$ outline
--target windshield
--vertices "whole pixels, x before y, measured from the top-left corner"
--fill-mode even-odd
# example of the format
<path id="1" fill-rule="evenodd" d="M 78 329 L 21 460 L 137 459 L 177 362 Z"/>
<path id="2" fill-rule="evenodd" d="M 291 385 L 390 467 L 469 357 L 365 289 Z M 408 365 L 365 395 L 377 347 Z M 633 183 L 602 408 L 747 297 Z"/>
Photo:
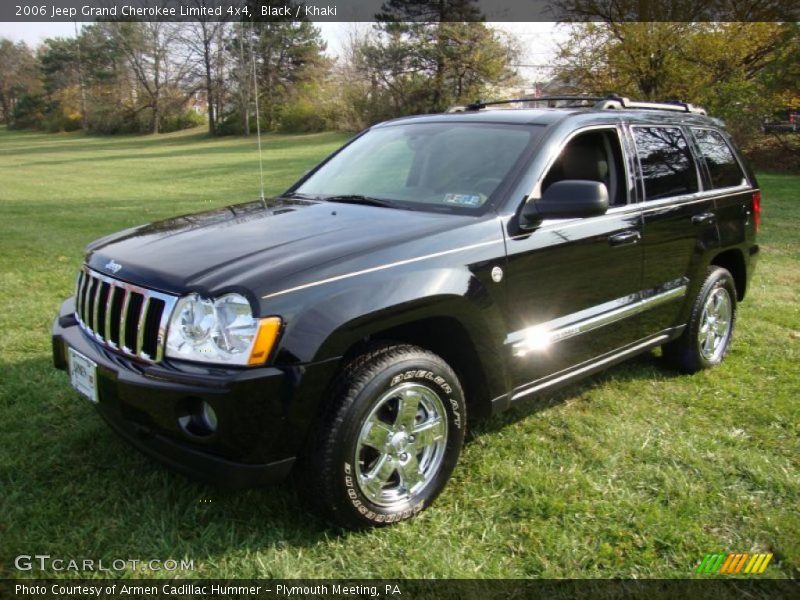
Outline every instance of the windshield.
<path id="1" fill-rule="evenodd" d="M 450 210 L 454 212 L 478 212 L 492 196 L 536 137 L 537 129 L 528 126 L 450 122 L 396 125 L 371 130 L 346 147 L 295 189 L 294 193 L 333 200 L 379 204 L 426 210 Z"/>

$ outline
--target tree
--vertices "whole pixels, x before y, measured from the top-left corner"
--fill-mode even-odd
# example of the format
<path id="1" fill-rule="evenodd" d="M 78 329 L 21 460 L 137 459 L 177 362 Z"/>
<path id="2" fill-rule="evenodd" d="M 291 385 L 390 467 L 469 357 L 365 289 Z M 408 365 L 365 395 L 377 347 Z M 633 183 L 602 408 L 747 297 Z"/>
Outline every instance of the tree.
<path id="1" fill-rule="evenodd" d="M 191 55 L 181 43 L 183 27 L 181 23 L 155 22 L 117 22 L 108 24 L 117 47 L 125 58 L 130 69 L 136 80 L 141 98 L 137 111 L 148 110 L 150 117 L 150 131 L 155 134 L 161 132 L 161 121 L 167 110 L 179 110 L 190 96 L 199 89 L 196 73 L 192 68 Z"/>
<path id="2" fill-rule="evenodd" d="M 202 17 L 190 24 L 186 31 L 184 42 L 190 50 L 193 59 L 199 63 L 201 72 L 200 78 L 204 81 L 204 86 L 208 108 L 208 126 L 210 135 L 216 135 L 217 120 L 222 111 L 222 106 L 224 90 L 221 84 L 224 77 L 224 41 L 225 21 L 212 21 L 210 17 Z M 195 6 L 200 7 L 205 5 L 205 0 L 190 0 Z"/>
<path id="3" fill-rule="evenodd" d="M 257 102 L 262 129 L 275 130 L 286 125 L 283 121 L 300 122 L 305 111 L 315 100 L 314 96 L 319 87 L 327 78 L 331 67 L 331 60 L 324 55 L 326 45 L 317 27 L 307 20 L 294 21 L 291 17 L 260 17 L 255 22 L 233 26 L 226 42 L 227 54 L 232 60 L 230 75 L 232 94 L 235 107 L 226 120 L 226 125 L 233 120 L 242 120 L 244 131 L 249 133 L 251 112 Z M 252 14 L 262 15 L 261 5 L 273 5 L 281 10 L 286 3 L 281 0 L 251 0 L 249 8 Z M 291 2 L 287 4 L 295 15 L 296 5 Z M 254 100 L 256 86 L 258 90 L 258 98 Z"/>
<path id="4" fill-rule="evenodd" d="M 14 112 L 20 99 L 26 95 L 37 93 L 40 87 L 35 56 L 28 46 L 22 42 L 14 43 L 7 39 L 0 39 L 0 108 L 3 123 L 12 124 Z"/>
<path id="5" fill-rule="evenodd" d="M 254 40 L 259 81 L 261 87 L 259 102 L 263 110 L 264 122 L 266 129 L 273 129 L 277 126 L 281 108 L 291 100 L 300 87 L 324 76 L 330 65 L 329 61 L 323 54 L 326 47 L 319 30 L 308 21 L 299 22 L 271 22 L 255 24 L 256 39 Z"/>
<path id="6" fill-rule="evenodd" d="M 605 94 L 610 92 L 648 100 L 676 99 L 706 106 L 713 114 L 727 120 L 735 133 L 746 134 L 757 130 L 764 115 L 781 102 L 776 89 L 796 87 L 796 78 L 792 84 L 777 72 L 776 65 L 784 57 L 789 72 L 792 60 L 787 48 L 796 43 L 795 24 L 763 22 L 688 23 L 674 22 L 609 22 L 575 24 L 569 40 L 562 45 L 556 64 L 556 77 L 569 82 L 575 92 Z"/>
<path id="7" fill-rule="evenodd" d="M 481 14 L 474 0 L 456 0 L 430 3 L 423 0 L 389 0 L 377 16 L 376 35 L 362 50 L 363 59 L 376 86 L 387 92 L 395 114 L 406 114 L 441 111 L 453 104 L 475 99 L 490 86 L 507 85 L 515 81 L 516 74 L 510 66 L 516 58 L 517 50 L 513 41 L 480 21 Z"/>

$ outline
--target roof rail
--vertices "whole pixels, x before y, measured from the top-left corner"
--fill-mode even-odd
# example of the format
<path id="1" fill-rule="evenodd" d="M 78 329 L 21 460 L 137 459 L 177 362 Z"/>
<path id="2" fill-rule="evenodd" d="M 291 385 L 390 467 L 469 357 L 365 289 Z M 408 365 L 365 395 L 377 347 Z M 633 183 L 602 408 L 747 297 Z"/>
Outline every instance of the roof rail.
<path id="1" fill-rule="evenodd" d="M 537 102 L 560 101 L 569 103 L 564 107 L 590 107 L 598 110 L 621 109 L 664 110 L 692 113 L 706 115 L 707 111 L 703 108 L 687 103 L 677 101 L 661 102 L 650 102 L 632 101 L 628 98 L 616 95 L 598 96 L 566 95 L 562 96 L 547 96 L 520 98 L 506 100 L 486 101 L 478 100 L 464 107 L 452 107 L 446 112 L 477 111 L 491 106 L 527 102 Z"/>
<path id="2" fill-rule="evenodd" d="M 663 110 L 685 112 L 706 115 L 707 111 L 704 108 L 695 106 L 691 104 L 677 101 L 659 102 L 650 102 L 632 101 L 625 97 L 617 96 L 608 96 L 597 103 L 594 108 L 601 110 L 608 109 L 632 109 L 655 110 Z"/>
<path id="3" fill-rule="evenodd" d="M 506 100 L 487 101 L 477 100 L 463 108 L 466 111 L 474 111 L 483 109 L 489 106 L 517 103 L 528 102 L 561 101 L 570 102 L 577 104 L 583 102 L 585 107 L 591 103 L 596 103 L 608 98 L 603 96 L 561 95 L 563 96 L 545 96 L 510 99 Z"/>

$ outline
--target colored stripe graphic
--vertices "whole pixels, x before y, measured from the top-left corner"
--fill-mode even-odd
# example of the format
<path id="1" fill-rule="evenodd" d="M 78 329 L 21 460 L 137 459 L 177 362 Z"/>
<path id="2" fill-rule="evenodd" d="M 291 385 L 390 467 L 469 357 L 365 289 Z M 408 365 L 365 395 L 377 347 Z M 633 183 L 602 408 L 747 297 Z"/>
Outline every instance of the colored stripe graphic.
<path id="1" fill-rule="evenodd" d="M 773 557 L 773 553 L 730 553 L 728 554 L 707 554 L 700 563 L 696 569 L 695 573 L 706 573 L 737 574 L 741 572 L 745 574 L 759 574 L 763 573 Z"/>

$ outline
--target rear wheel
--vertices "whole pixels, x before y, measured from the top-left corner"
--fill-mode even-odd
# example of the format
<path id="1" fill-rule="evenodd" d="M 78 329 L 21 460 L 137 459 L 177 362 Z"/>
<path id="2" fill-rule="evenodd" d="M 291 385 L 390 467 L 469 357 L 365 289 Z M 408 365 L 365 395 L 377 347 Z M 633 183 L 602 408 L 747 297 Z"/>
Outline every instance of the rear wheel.
<path id="1" fill-rule="evenodd" d="M 439 356 L 410 344 L 383 347 L 358 357 L 345 368 L 334 386 L 330 403 L 311 442 L 306 463 L 306 475 L 312 488 L 312 498 L 334 522 L 348 528 L 361 528 L 392 523 L 411 518 L 431 503 L 444 487 L 458 459 L 463 442 L 466 414 L 462 389 L 454 372 Z"/>
<path id="2" fill-rule="evenodd" d="M 685 373 L 693 373 L 719 364 L 727 354 L 732 337 L 735 321 L 737 304 L 735 284 L 732 275 L 725 268 L 713 266 L 709 268 L 706 278 L 694 302 L 690 319 L 686 329 L 680 338 L 663 346 L 664 356 L 674 366 Z"/>

